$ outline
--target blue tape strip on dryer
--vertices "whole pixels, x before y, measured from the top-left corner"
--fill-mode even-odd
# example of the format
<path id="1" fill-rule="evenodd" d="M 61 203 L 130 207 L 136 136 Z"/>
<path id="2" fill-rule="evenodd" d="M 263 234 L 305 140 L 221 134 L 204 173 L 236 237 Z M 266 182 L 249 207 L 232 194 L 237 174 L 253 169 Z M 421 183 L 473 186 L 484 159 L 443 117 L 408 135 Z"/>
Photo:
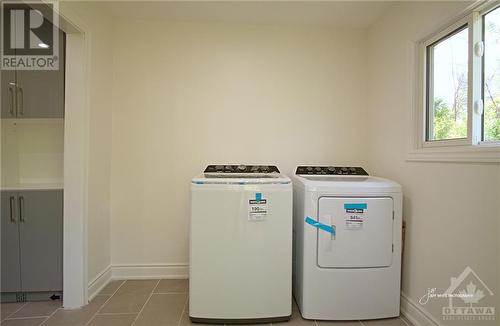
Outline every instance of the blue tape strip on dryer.
<path id="1" fill-rule="evenodd" d="M 305 220 L 306 223 L 311 225 L 312 226 L 322 230 L 330 233 L 334 236 L 336 236 L 336 231 L 334 227 L 330 225 L 325 224 L 317 221 L 309 217 L 306 217 Z"/>
<path id="2" fill-rule="evenodd" d="M 360 209 L 362 210 L 367 209 L 367 204 L 365 203 L 345 203 L 344 205 L 344 209 Z"/>

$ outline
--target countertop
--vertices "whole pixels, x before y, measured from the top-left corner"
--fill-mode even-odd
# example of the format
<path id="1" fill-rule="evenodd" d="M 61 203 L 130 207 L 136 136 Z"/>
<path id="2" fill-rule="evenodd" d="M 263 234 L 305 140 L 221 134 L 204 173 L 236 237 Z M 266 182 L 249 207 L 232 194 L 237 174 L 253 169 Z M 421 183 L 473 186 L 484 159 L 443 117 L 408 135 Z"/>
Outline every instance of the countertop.
<path id="1" fill-rule="evenodd" d="M 20 184 L 6 185 L 2 185 L 0 188 L 1 190 L 10 191 L 31 190 L 62 190 L 64 187 L 63 183 L 34 183 L 32 184 Z"/>

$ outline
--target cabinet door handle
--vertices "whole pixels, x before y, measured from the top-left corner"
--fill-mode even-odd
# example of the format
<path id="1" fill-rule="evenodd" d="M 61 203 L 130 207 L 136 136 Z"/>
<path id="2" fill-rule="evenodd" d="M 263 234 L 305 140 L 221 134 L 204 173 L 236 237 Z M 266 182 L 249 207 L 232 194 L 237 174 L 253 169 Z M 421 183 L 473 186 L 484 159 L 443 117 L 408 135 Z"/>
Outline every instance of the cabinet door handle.
<path id="1" fill-rule="evenodd" d="M 9 90 L 11 102 L 10 100 L 10 108 L 9 112 L 11 116 L 15 116 L 15 111 L 14 113 L 16 102 L 15 104 L 16 100 L 15 92 L 14 87 L 15 89 L 15 84 L 13 83 L 9 83 Z"/>
<path id="2" fill-rule="evenodd" d="M 23 93 L 23 89 L 22 87 L 18 87 L 17 100 L 17 110 L 19 115 L 24 115 L 24 106 Z"/>
<path id="3" fill-rule="evenodd" d="M 15 205 L 15 198 L 14 196 L 10 196 L 10 219 L 11 223 L 15 223 L 16 222 L 14 209 Z"/>
<path id="4" fill-rule="evenodd" d="M 23 196 L 19 196 L 19 212 L 20 222 L 26 222 L 24 215 L 24 198 Z"/>

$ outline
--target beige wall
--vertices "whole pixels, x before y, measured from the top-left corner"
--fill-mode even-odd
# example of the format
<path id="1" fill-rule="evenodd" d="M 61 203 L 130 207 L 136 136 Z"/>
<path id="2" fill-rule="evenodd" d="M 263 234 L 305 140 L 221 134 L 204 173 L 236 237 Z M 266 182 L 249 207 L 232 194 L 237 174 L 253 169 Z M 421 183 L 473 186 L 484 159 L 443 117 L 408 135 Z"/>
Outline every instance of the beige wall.
<path id="1" fill-rule="evenodd" d="M 277 164 L 283 172 L 290 173 L 295 165 L 302 163 L 364 164 L 366 157 L 367 68 L 365 51 L 366 37 L 363 31 L 351 30 L 268 26 L 270 25 L 166 23 L 135 20 L 115 21 L 114 46 L 112 177 L 111 205 L 112 211 L 112 263 L 122 265 L 188 263 L 189 180 L 210 163 L 256 163 Z"/>
<path id="2" fill-rule="evenodd" d="M 500 212 L 500 168 L 498 164 L 420 163 L 406 161 L 411 130 L 410 111 L 412 103 L 411 73 L 415 66 L 411 59 L 411 44 L 432 32 L 468 5 L 464 2 L 430 3 L 421 4 L 410 2 L 397 4 L 370 31 L 369 37 L 370 75 L 370 108 L 369 113 L 370 129 L 369 156 L 372 173 L 398 180 L 404 187 L 404 218 L 407 223 L 406 244 L 403 271 L 403 293 L 415 302 L 430 288 L 436 287 L 441 294 L 450 286 L 450 278 L 457 276 L 469 265 L 497 295 L 499 288 L 499 243 L 498 236 Z M 437 319 L 441 319 L 441 307 L 446 304 L 446 300 L 432 300 L 426 305 L 421 307 L 434 315 Z"/>
<path id="3" fill-rule="evenodd" d="M 86 142 L 88 163 L 87 180 L 88 194 L 87 201 L 88 259 L 88 281 L 91 282 L 110 265 L 111 260 L 110 243 L 110 173 L 111 151 L 111 124 L 112 92 L 111 88 L 113 63 L 112 58 L 112 20 L 98 4 L 77 2 L 60 2 L 61 13 L 78 27 L 85 31 L 88 49 L 88 65 L 86 74 L 88 89 L 87 93 L 89 128 Z"/>
<path id="4" fill-rule="evenodd" d="M 110 46 L 112 44 L 111 21 L 105 16 L 93 13 L 92 28 L 99 32 L 91 34 L 92 40 L 93 53 L 91 65 L 90 94 L 91 92 L 89 119 L 90 123 L 89 136 L 89 160 L 88 183 L 89 195 L 88 199 L 89 233 L 88 249 L 89 263 L 89 281 L 110 264 L 110 205 L 111 151 L 112 99 L 111 95 L 112 73 L 112 50 Z"/>
<path id="5" fill-rule="evenodd" d="M 418 163 L 406 161 L 411 100 L 409 45 L 437 28 L 442 21 L 460 11 L 466 4 L 462 2 L 427 3 L 397 3 L 370 31 L 264 25 L 172 23 L 133 20 L 115 20 L 112 25 L 101 10 L 81 9 L 81 16 L 92 29 L 90 97 L 89 174 L 88 179 L 89 281 L 105 269 L 109 264 L 139 266 L 143 265 L 188 263 L 189 179 L 211 163 L 277 163 L 284 173 L 291 173 L 295 165 L 302 163 L 365 165 L 371 173 L 391 178 L 401 183 L 405 191 L 404 214 L 408 226 L 404 261 L 403 290 L 410 300 L 416 301 L 431 286 L 445 291 L 452 276 L 457 276 L 467 265 L 471 266 L 494 291 L 498 291 L 500 268 L 498 233 L 500 229 L 500 167 L 496 165 L 451 163 Z M 441 301 L 422 307 L 439 318 Z"/>

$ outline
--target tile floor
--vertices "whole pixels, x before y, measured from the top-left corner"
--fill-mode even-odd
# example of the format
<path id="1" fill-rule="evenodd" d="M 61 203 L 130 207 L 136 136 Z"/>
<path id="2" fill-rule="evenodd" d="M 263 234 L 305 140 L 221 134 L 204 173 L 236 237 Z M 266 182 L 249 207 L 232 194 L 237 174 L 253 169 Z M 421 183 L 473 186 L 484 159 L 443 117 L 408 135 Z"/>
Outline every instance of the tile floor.
<path id="1" fill-rule="evenodd" d="M 191 325 L 188 315 L 188 280 L 169 280 L 164 279 L 160 280 L 140 280 L 114 281 L 110 283 L 84 308 L 76 310 L 62 310 L 60 301 L 1 304 L 1 326 L 128 326 L 132 325 L 143 326 L 158 326 L 162 325 L 175 326 L 182 326 Z M 287 323 L 279 323 L 283 326 L 397 326 L 412 326 L 409 322 L 401 318 L 368 321 L 338 322 L 309 321 L 301 318 L 297 307 L 294 302 L 292 319 Z M 264 326 L 273 326 L 269 324 Z"/>

